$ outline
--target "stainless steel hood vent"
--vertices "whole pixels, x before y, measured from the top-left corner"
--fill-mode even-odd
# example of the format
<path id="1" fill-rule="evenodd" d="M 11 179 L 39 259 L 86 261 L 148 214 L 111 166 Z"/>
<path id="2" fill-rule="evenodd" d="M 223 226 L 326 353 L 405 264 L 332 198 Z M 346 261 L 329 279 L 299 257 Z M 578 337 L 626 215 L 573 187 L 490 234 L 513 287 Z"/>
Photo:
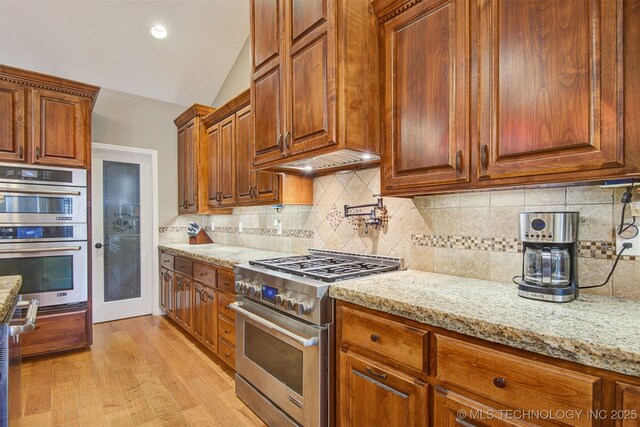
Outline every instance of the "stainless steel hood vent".
<path id="1" fill-rule="evenodd" d="M 337 151 L 287 163 L 278 166 L 279 169 L 288 169 L 300 171 L 306 171 L 311 172 L 320 170 L 344 167 L 360 163 L 372 163 L 380 161 L 380 156 L 348 149 L 343 149 Z"/>

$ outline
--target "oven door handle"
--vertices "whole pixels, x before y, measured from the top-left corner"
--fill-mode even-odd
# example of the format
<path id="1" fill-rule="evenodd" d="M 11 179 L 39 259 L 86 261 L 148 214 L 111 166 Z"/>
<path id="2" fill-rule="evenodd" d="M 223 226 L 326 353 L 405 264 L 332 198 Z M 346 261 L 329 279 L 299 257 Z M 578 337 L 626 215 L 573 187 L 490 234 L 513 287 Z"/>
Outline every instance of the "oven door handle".
<path id="1" fill-rule="evenodd" d="M 17 306 L 21 308 L 28 305 L 27 314 L 25 321 L 22 325 L 14 326 L 10 326 L 9 334 L 13 336 L 30 332 L 36 329 L 36 320 L 39 303 L 37 299 L 33 299 L 28 302 L 24 301 L 20 301 Z"/>
<path id="2" fill-rule="evenodd" d="M 43 247 L 35 248 L 13 249 L 0 249 L 0 254 L 15 253 L 27 253 L 50 252 L 55 252 L 76 251 L 80 251 L 82 248 L 79 246 L 71 246 L 67 247 Z"/>
<path id="3" fill-rule="evenodd" d="M 263 326 L 281 333 L 294 340 L 304 347 L 308 347 L 317 346 L 319 341 L 318 337 L 306 338 L 300 336 L 276 324 L 253 313 L 239 306 L 236 301 L 228 306 L 237 313 Z"/>
<path id="4" fill-rule="evenodd" d="M 78 191 L 64 191 L 46 190 L 36 189 L 38 190 L 22 189 L 14 189 L 10 188 L 0 187 L 0 193 L 17 194 L 28 194 L 45 195 L 80 196 L 82 192 Z"/>

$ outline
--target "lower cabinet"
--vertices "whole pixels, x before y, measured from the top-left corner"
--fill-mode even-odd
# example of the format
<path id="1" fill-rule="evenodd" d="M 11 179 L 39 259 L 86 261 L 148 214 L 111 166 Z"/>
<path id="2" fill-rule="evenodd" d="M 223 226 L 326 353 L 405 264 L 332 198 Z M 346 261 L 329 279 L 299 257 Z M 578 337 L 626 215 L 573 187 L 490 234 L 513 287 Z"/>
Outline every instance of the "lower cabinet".
<path id="1" fill-rule="evenodd" d="M 217 355 L 230 367 L 235 368 L 235 314 L 228 306 L 235 301 L 234 274 L 232 270 L 192 261 L 186 258 L 174 257 L 170 254 L 160 251 L 160 304 L 166 315 L 171 318 L 207 348 Z"/>
<path id="2" fill-rule="evenodd" d="M 417 427 L 428 426 L 428 385 L 403 373 L 385 365 L 368 359 L 358 354 L 346 351 L 340 351 L 339 405 L 340 419 L 340 426 L 413 426 Z"/>
<path id="3" fill-rule="evenodd" d="M 523 426 L 534 426 L 534 424 L 522 421 L 501 419 L 499 416 L 500 412 L 488 406 L 472 400 L 461 395 L 436 388 L 434 396 L 434 425 L 444 427 L 500 427 Z"/>

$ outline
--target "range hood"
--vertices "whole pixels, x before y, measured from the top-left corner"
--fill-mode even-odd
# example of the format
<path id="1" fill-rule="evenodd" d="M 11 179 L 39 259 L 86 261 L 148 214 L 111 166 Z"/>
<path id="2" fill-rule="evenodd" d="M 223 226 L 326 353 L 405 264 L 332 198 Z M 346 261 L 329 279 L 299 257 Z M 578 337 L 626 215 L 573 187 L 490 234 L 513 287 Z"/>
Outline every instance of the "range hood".
<path id="1" fill-rule="evenodd" d="M 311 173 L 315 171 L 319 171 L 346 168 L 352 167 L 359 164 L 371 164 L 372 166 L 380 161 L 380 156 L 373 154 L 347 149 L 341 149 L 336 151 L 307 158 L 298 160 L 276 166 L 280 170 L 304 171 Z"/>

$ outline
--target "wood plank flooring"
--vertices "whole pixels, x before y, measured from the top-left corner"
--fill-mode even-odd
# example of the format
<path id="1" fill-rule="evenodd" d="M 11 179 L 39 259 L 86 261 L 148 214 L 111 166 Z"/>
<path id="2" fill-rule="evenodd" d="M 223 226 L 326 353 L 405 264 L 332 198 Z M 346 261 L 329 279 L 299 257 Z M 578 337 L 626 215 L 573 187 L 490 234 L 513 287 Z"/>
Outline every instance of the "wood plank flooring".
<path id="1" fill-rule="evenodd" d="M 90 349 L 24 360 L 22 371 L 22 396 L 23 416 L 19 423 L 20 427 L 73 426 L 225 426 L 265 426 L 258 417 L 235 396 L 233 372 L 214 356 L 209 354 L 185 335 L 169 320 L 156 316 L 146 316 L 94 325 L 94 344 Z"/>

